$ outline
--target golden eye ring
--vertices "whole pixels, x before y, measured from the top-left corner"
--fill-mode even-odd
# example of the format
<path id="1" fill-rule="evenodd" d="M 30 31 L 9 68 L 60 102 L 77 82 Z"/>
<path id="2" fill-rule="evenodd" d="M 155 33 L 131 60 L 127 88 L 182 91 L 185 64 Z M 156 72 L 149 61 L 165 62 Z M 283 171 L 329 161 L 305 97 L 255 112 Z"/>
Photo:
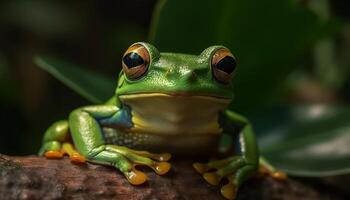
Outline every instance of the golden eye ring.
<path id="1" fill-rule="evenodd" d="M 135 44 L 131 46 L 130 46 L 124 54 L 123 57 L 122 62 L 123 70 L 126 75 L 129 79 L 135 80 L 141 78 L 148 70 L 149 65 L 150 61 L 150 55 L 147 49 L 143 45 L 139 44 Z"/>
<path id="2" fill-rule="evenodd" d="M 236 60 L 232 53 L 227 49 L 226 48 L 223 48 L 216 50 L 212 57 L 211 63 L 212 69 L 213 74 L 216 80 L 222 83 L 228 83 L 232 80 L 234 73 L 236 69 L 236 64 L 237 66 Z"/>

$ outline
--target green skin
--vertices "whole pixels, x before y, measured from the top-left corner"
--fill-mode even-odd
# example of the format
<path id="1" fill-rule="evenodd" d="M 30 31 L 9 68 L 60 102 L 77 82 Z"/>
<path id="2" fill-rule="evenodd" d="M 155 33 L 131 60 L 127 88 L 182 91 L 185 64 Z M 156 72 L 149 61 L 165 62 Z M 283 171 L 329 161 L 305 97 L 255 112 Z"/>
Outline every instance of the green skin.
<path id="1" fill-rule="evenodd" d="M 136 152 L 128 147 L 134 147 L 139 150 L 149 150 L 162 151 L 167 149 L 147 148 L 147 145 L 138 146 L 132 145 L 133 141 L 126 143 L 116 138 L 117 142 L 111 143 L 106 140 L 104 126 L 112 127 L 121 135 L 127 136 L 133 127 L 133 107 L 122 101 L 120 97 L 132 94 L 144 94 L 159 93 L 171 95 L 175 97 L 180 94 L 185 97 L 197 96 L 206 96 L 220 99 L 233 100 L 233 87 L 232 82 L 225 84 L 218 82 L 211 71 L 211 59 L 214 52 L 224 46 L 213 46 L 205 49 L 199 56 L 173 53 L 159 53 L 155 47 L 146 43 L 137 43 L 146 47 L 150 56 L 149 68 L 142 78 L 130 81 L 123 71 L 119 74 L 118 86 L 114 97 L 104 105 L 95 105 L 78 108 L 71 113 L 68 120 L 56 122 L 46 132 L 43 141 L 43 145 L 39 153 L 43 155 L 46 151 L 59 150 L 63 142 L 71 137 L 75 147 L 89 162 L 114 166 L 127 176 L 134 168 L 134 164 L 140 164 L 152 167 L 156 162 L 152 156 L 135 153 Z M 220 181 L 222 177 L 228 178 L 233 189 L 237 188 L 242 182 L 256 174 L 259 164 L 259 154 L 252 126 L 245 117 L 227 109 L 217 111 L 220 116 L 220 133 L 231 134 L 239 134 L 239 140 L 241 153 L 223 160 L 210 162 L 200 167 L 207 169 L 216 169 L 210 173 L 204 173 L 204 179 L 208 176 L 216 178 Z M 181 135 L 182 139 L 186 139 L 187 135 Z M 213 181 L 207 180 L 215 185 Z M 169 139 L 169 144 L 173 141 Z M 195 78 L 192 77 L 195 72 Z"/>

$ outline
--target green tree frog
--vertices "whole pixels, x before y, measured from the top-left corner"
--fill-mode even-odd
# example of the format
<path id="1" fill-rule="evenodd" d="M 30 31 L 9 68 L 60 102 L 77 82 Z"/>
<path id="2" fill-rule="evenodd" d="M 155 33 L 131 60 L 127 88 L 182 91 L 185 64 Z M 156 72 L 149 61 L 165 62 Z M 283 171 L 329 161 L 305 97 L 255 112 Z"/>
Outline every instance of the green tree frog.
<path id="1" fill-rule="evenodd" d="M 259 166 L 259 154 L 252 127 L 246 118 L 232 111 L 227 109 L 233 98 L 233 87 L 232 80 L 236 70 L 236 61 L 229 49 L 223 46 L 212 46 L 206 49 L 199 55 L 193 55 L 174 53 L 160 53 L 155 47 L 147 43 L 139 42 L 130 46 L 122 58 L 122 70 L 119 75 L 115 96 L 103 105 L 96 105 L 81 107 L 70 113 L 68 120 L 59 121 L 53 124 L 45 133 L 39 154 L 51 158 L 61 158 L 64 154 L 68 154 L 73 162 L 87 162 L 113 166 L 122 172 L 130 183 L 136 185 L 144 183 L 147 178 L 145 174 L 134 167 L 138 165 L 144 165 L 153 169 L 157 174 L 162 175 L 168 172 L 171 166 L 168 161 L 172 154 L 179 155 L 211 155 L 218 150 L 219 140 L 223 133 L 228 134 L 238 134 L 241 153 L 227 158 L 206 163 L 193 163 L 194 168 L 202 175 L 207 182 L 213 185 L 217 185 L 225 178 L 229 182 L 221 188 L 221 193 L 228 199 L 234 199 L 240 184 L 255 174 Z"/>

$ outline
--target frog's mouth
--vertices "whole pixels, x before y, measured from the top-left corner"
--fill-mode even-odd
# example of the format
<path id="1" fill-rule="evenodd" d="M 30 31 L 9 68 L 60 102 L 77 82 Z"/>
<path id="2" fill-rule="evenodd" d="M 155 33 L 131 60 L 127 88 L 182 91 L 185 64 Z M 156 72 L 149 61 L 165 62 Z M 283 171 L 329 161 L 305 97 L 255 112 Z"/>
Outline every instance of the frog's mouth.
<path id="1" fill-rule="evenodd" d="M 225 109 L 230 103 L 232 99 L 201 95 L 176 94 L 154 93 L 141 93 L 137 94 L 120 95 L 119 98 L 123 104 L 130 106 L 133 118 L 132 120 L 137 130 L 148 131 L 155 133 L 166 134 L 193 133 L 191 134 L 216 133 L 220 132 L 218 124 L 218 116 L 219 112 Z"/>
<path id="2" fill-rule="evenodd" d="M 153 98 L 157 99 L 159 98 L 172 99 L 170 98 L 180 99 L 184 98 L 201 100 L 205 100 L 215 102 L 228 103 L 232 102 L 230 98 L 219 97 L 219 96 L 196 94 L 189 94 L 184 92 L 182 93 L 178 92 L 180 93 L 140 93 L 128 94 L 120 95 L 119 97 L 123 102 L 126 101 L 134 99 L 144 99 Z"/>

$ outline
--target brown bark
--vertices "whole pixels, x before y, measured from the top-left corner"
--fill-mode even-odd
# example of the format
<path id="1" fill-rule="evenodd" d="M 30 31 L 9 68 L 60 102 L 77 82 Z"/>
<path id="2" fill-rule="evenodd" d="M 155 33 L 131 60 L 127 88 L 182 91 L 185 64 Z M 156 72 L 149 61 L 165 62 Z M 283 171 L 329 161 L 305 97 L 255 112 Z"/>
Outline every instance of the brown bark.
<path id="1" fill-rule="evenodd" d="M 134 186 L 130 185 L 120 172 L 113 168 L 94 164 L 77 165 L 71 164 L 67 158 L 60 160 L 48 160 L 44 158 L 35 156 L 17 157 L 12 157 L 2 156 L 0 159 L 0 199 L 103 199 L 162 199 L 166 200 L 185 199 L 223 199 L 220 194 L 218 187 L 208 185 L 194 170 L 191 166 L 192 162 L 187 160 L 176 160 L 172 161 L 172 169 L 169 174 L 162 176 L 158 176 L 152 171 L 145 168 L 142 168 L 147 174 L 149 178 L 148 182 L 140 186 Z M 285 181 L 276 181 L 269 177 L 251 179 L 241 187 L 237 199 L 315 199 L 319 200 L 328 199 L 343 199 L 344 197 L 331 191 L 327 191 L 307 182 L 291 178 Z"/>

